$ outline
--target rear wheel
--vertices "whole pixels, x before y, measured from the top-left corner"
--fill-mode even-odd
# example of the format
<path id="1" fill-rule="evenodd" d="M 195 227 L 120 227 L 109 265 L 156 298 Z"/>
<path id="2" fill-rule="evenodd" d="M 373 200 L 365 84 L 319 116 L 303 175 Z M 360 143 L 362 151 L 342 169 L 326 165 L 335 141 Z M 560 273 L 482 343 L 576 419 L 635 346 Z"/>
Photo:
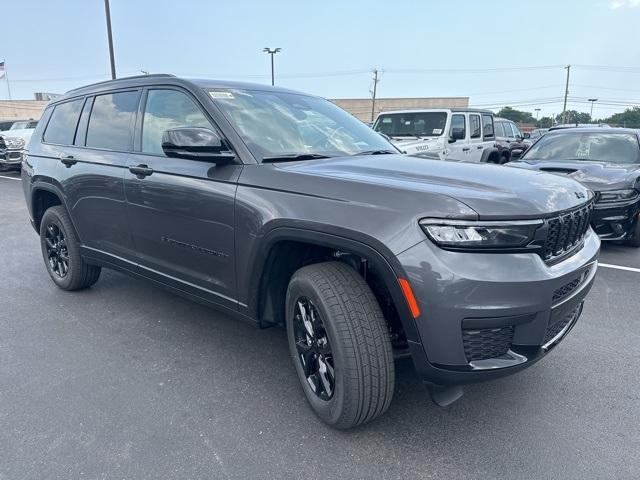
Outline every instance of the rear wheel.
<path id="1" fill-rule="evenodd" d="M 64 207 L 60 206 L 55 206 L 50 208 L 45 212 L 41 221 L 40 230 L 41 247 L 43 258 L 48 272 L 55 285 L 64 290 L 76 290 L 86 288 L 94 284 L 98 279 L 101 271 L 100 267 L 87 264 L 80 254 L 79 243 L 75 235 L 71 221 Z"/>
<path id="2" fill-rule="evenodd" d="M 326 423 L 340 429 L 348 428 L 370 421 L 386 411 L 392 399 L 394 384 L 394 368 L 391 344 L 386 324 L 379 306 L 369 287 L 361 276 L 349 266 L 338 262 L 328 262 L 303 267 L 294 274 L 289 284 L 286 303 L 287 307 L 286 321 L 290 350 L 298 376 L 307 399 L 315 413 Z"/>

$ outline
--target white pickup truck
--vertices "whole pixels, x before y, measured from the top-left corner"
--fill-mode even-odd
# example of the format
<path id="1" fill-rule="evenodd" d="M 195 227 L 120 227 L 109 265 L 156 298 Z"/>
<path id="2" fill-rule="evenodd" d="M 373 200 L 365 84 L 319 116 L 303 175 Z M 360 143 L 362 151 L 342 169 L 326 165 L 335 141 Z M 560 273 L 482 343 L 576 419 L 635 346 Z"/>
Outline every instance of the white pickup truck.
<path id="1" fill-rule="evenodd" d="M 396 147 L 407 154 L 447 160 L 500 163 L 499 151 L 495 148 L 495 135 L 492 111 L 467 108 L 450 108 L 444 109 L 404 110 L 383 112 L 379 114 L 373 126 L 374 130 L 389 137 Z"/>

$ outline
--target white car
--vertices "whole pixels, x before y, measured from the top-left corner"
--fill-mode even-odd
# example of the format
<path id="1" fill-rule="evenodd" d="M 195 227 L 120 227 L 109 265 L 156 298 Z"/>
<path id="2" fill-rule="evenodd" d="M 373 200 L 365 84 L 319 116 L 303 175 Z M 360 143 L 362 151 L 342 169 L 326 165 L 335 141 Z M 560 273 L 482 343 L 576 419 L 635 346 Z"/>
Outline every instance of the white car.
<path id="1" fill-rule="evenodd" d="M 0 133 L 0 168 L 5 169 L 19 169 L 22 161 L 22 152 L 28 144 L 37 125 L 37 121 L 30 121 L 26 122 L 17 122 L 8 130 Z M 13 128 L 17 125 L 24 128 Z"/>
<path id="2" fill-rule="evenodd" d="M 467 108 L 450 108 L 448 109 L 429 109 L 380 112 L 373 126 L 374 130 L 389 137 L 395 146 L 407 154 L 447 160 L 499 163 L 499 155 L 495 145 L 495 135 L 492 111 Z"/>

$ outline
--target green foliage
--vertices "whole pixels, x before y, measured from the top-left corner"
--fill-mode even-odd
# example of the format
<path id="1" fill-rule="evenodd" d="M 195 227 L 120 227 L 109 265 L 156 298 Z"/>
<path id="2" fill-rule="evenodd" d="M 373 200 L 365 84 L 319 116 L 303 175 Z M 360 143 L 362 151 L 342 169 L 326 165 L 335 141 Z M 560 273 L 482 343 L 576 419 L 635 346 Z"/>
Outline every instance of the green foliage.
<path id="1" fill-rule="evenodd" d="M 608 118 L 602 120 L 602 122 L 609 124 L 613 126 L 618 126 L 630 128 L 640 128 L 640 107 L 635 107 L 625 109 L 625 112 L 617 113 Z"/>
<path id="2" fill-rule="evenodd" d="M 514 109 L 512 107 L 506 106 L 500 110 L 497 114 L 497 116 L 511 120 L 517 123 L 535 123 L 535 119 L 530 112 L 527 112 Z"/>
<path id="3" fill-rule="evenodd" d="M 556 116 L 556 123 L 563 124 L 561 123 L 573 124 L 577 123 L 582 124 L 591 123 L 592 121 L 591 117 L 589 113 L 581 112 L 574 110 L 566 110 L 564 117 L 562 113 L 561 113 Z"/>
<path id="4" fill-rule="evenodd" d="M 538 128 L 550 128 L 553 124 L 553 119 L 550 117 L 545 116 L 545 117 L 540 118 L 536 125 L 537 125 Z"/>

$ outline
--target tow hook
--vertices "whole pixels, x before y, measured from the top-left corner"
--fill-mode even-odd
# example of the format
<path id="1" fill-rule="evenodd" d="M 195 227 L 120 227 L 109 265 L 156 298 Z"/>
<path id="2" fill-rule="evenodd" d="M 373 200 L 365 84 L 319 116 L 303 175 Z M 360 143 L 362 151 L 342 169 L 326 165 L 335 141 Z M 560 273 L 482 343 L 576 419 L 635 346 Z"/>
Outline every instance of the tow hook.
<path id="1" fill-rule="evenodd" d="M 427 385 L 433 402 L 440 407 L 445 407 L 460 399 L 464 393 L 463 387 L 458 385 L 450 386 L 431 385 Z"/>

